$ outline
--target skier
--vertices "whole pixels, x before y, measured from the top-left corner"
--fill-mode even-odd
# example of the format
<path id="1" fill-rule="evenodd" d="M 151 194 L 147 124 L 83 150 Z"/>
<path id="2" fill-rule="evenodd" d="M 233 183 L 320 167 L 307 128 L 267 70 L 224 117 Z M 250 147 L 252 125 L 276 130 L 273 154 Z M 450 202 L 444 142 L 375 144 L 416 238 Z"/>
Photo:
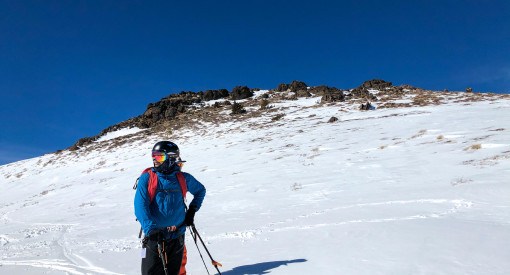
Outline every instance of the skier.
<path id="1" fill-rule="evenodd" d="M 141 269 L 143 275 L 150 274 L 158 274 L 181 275 L 185 274 L 186 252 L 184 236 L 186 227 L 194 224 L 195 212 L 199 210 L 206 194 L 206 188 L 190 174 L 180 171 L 183 163 L 181 159 L 178 146 L 171 141 L 160 141 L 155 144 L 152 151 L 153 167 L 146 169 L 139 178 L 134 199 L 134 208 L 135 214 L 142 227 L 145 237 L 143 241 Z M 183 195 L 187 191 L 194 195 L 187 211 Z"/>

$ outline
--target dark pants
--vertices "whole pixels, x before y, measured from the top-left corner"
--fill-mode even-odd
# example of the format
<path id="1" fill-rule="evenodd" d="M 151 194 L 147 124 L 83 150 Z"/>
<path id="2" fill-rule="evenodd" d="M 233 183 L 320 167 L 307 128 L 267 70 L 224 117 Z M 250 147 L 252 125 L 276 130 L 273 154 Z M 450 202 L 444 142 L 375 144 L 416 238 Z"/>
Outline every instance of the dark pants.
<path id="1" fill-rule="evenodd" d="M 163 248 L 166 253 L 167 265 L 167 271 L 169 275 L 178 275 L 180 269 L 183 256 L 184 244 L 184 234 L 177 238 L 161 242 Z M 142 259 L 141 270 L 142 275 L 166 275 L 163 267 L 163 263 L 158 251 L 158 240 L 148 240 L 146 246 L 146 257 Z"/>

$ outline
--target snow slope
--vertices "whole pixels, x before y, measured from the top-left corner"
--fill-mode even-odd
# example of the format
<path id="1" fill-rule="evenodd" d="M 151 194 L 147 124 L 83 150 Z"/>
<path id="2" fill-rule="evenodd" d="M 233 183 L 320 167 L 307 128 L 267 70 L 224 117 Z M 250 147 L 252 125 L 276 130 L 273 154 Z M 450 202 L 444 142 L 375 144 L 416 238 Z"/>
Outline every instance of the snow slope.
<path id="1" fill-rule="evenodd" d="M 167 134 L 140 135 L 129 129 L 130 142 L 114 144 L 123 134 L 118 132 L 95 142 L 103 144 L 98 150 L 83 148 L 74 152 L 67 151 L 0 166 L 0 274 L 139 274 L 139 226 L 133 215 L 133 183 L 143 169 L 151 165 L 150 152 L 153 144 L 160 139 L 171 139 L 179 145 L 186 163 L 184 170 L 191 173 L 207 186 L 207 196 L 196 218 L 197 227 L 215 258 L 223 264 L 223 274 L 510 274 L 510 106 L 510 100 L 448 103 L 435 106 L 386 109 L 362 112 L 341 104 L 318 105 L 318 97 L 277 103 L 273 108 L 279 111 L 257 117 L 215 125 L 203 123 L 194 131 L 183 129 Z M 194 245 L 188 235 L 189 274 L 207 274 Z M 285 113 L 284 118 L 275 121 L 271 119 L 277 113 Z M 332 115 L 340 119 L 334 123 L 327 122 Z"/>

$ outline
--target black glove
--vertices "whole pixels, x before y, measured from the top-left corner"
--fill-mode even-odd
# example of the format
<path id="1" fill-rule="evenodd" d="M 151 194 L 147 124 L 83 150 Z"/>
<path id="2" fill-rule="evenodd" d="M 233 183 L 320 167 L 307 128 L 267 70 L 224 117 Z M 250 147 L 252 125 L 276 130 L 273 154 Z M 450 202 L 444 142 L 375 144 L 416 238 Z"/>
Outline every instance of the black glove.
<path id="1" fill-rule="evenodd" d="M 184 224 L 187 226 L 195 225 L 194 224 L 194 217 L 197 210 L 197 207 L 195 206 L 190 206 L 187 212 L 184 220 Z"/>

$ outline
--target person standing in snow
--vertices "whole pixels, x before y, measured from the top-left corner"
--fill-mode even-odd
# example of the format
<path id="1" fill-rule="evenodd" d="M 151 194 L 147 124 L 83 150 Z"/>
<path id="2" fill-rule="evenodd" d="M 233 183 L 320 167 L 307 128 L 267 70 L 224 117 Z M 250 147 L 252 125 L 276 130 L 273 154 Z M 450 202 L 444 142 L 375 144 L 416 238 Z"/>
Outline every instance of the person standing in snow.
<path id="1" fill-rule="evenodd" d="M 143 241 L 141 269 L 143 275 L 161 274 L 180 275 L 186 274 L 185 267 L 186 261 L 185 234 L 186 226 L 194 225 L 194 215 L 200 208 L 205 197 L 206 191 L 205 187 L 189 173 L 181 172 L 182 162 L 178 146 L 171 141 L 160 141 L 153 146 L 152 157 L 154 167 L 146 169 L 139 178 L 134 199 L 134 209 L 135 215 L 140 223 L 145 235 Z M 187 211 L 183 194 L 187 189 L 194 197 Z"/>

